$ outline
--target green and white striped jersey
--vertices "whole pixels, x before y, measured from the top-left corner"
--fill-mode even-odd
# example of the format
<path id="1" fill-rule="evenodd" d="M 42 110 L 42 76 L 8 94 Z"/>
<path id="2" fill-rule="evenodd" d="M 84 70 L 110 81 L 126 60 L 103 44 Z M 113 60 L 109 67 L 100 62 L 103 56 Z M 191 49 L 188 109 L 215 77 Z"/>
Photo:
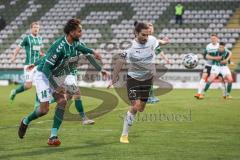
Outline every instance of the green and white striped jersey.
<path id="1" fill-rule="evenodd" d="M 20 43 L 19 46 L 20 47 L 25 49 L 26 57 L 25 63 L 23 64 L 27 65 L 35 63 L 40 57 L 40 53 L 41 49 L 43 46 L 43 42 L 42 37 L 38 36 L 33 36 L 31 33 L 30 35 L 26 35 Z"/>
<path id="2" fill-rule="evenodd" d="M 222 66 L 226 66 L 228 64 L 221 64 L 221 61 L 225 60 L 225 58 L 226 60 L 230 52 L 228 49 L 226 49 L 222 52 L 218 51 L 217 52 L 213 52 L 208 55 L 210 55 L 215 57 L 216 56 L 222 56 L 222 59 L 220 60 L 212 60 L 212 65 Z M 231 61 L 227 62 L 230 63 L 230 62 Z"/>
<path id="3" fill-rule="evenodd" d="M 94 51 L 82 45 L 79 41 L 75 41 L 71 44 L 68 43 L 65 36 L 60 37 L 62 38 L 57 39 L 47 52 L 45 58 L 43 58 L 39 64 L 37 69 L 42 72 L 48 77 L 51 75 L 59 76 L 62 75 L 68 75 L 72 73 L 76 66 L 75 65 L 71 66 L 70 63 L 74 62 L 74 64 L 79 61 L 79 55 L 82 54 L 92 54 L 93 52 Z"/>

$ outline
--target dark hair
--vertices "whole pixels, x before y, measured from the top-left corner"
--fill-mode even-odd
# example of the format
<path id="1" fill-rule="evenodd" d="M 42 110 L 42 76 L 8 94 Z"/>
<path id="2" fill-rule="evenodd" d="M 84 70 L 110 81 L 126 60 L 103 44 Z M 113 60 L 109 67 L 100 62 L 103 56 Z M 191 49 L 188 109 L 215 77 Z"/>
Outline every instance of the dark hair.
<path id="1" fill-rule="evenodd" d="M 137 33 L 141 32 L 142 29 L 148 29 L 149 27 L 147 23 L 145 23 L 134 21 L 136 22 L 136 26 L 134 22 L 134 25 L 135 27 L 134 32 Z"/>
<path id="2" fill-rule="evenodd" d="M 212 33 L 211 36 L 213 36 L 218 37 L 216 33 Z"/>
<path id="3" fill-rule="evenodd" d="M 80 24 L 80 20 L 78 19 L 72 18 L 74 19 L 67 20 L 69 21 L 65 24 L 64 29 L 64 33 L 67 34 L 68 34 L 72 31 L 76 30 L 77 28 L 77 26 L 78 28 Z"/>
<path id="4" fill-rule="evenodd" d="M 219 45 L 224 46 L 225 46 L 225 43 L 224 42 L 220 42 Z"/>

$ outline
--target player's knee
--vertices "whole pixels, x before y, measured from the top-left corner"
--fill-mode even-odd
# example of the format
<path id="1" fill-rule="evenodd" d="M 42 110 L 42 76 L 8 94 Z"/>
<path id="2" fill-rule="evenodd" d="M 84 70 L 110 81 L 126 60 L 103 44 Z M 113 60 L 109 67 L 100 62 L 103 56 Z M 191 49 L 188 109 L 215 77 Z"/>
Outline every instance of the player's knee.
<path id="1" fill-rule="evenodd" d="M 233 83 L 233 79 L 229 79 L 228 82 L 229 83 Z"/>
<path id="2" fill-rule="evenodd" d="M 139 110 L 137 111 L 142 112 L 143 112 L 145 108 L 146 103 L 145 102 L 141 102 L 139 106 Z"/>
<path id="3" fill-rule="evenodd" d="M 40 116 L 46 115 L 47 114 L 49 110 L 49 106 L 48 102 L 44 102 L 40 104 L 40 111 L 39 109 L 40 113 Z"/>
<path id="4" fill-rule="evenodd" d="M 142 112 L 144 111 L 144 105 L 140 104 L 142 103 L 137 103 L 135 106 L 135 109 L 136 107 L 137 111 Z"/>
<path id="5" fill-rule="evenodd" d="M 80 100 L 81 98 L 81 96 L 79 92 L 75 93 L 73 96 L 74 100 Z"/>
<path id="6" fill-rule="evenodd" d="M 65 107 L 67 103 L 68 102 L 64 99 L 66 98 L 61 98 L 57 100 L 57 104 L 60 106 L 64 106 Z"/>
<path id="7" fill-rule="evenodd" d="M 27 82 L 26 84 L 25 82 L 25 89 L 29 89 L 32 88 L 32 83 L 31 82 Z"/>
<path id="8" fill-rule="evenodd" d="M 146 107 L 142 107 L 141 109 L 140 107 L 138 111 L 140 112 L 143 112 L 145 108 Z"/>
<path id="9" fill-rule="evenodd" d="M 50 108 L 44 108 L 41 113 L 42 115 L 46 115 L 48 113 L 49 109 Z"/>

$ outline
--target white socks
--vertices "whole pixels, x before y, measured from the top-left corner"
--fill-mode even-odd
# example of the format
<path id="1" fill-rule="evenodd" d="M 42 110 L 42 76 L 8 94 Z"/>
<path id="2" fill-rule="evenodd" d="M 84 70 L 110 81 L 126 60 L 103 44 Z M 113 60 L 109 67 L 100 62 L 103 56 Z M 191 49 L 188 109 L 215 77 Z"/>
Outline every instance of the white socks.
<path id="1" fill-rule="evenodd" d="M 199 83 L 198 90 L 198 94 L 201 94 L 206 84 L 205 80 L 203 79 L 201 79 Z"/>
<path id="2" fill-rule="evenodd" d="M 128 111 L 125 117 L 124 116 L 124 121 L 122 135 L 128 135 L 128 131 L 130 126 L 132 125 L 135 118 L 135 114 L 134 116 L 131 112 Z"/>
<path id="3" fill-rule="evenodd" d="M 220 86 L 221 90 L 222 88 L 223 96 L 227 96 L 228 92 L 227 94 L 227 85 L 226 87 L 227 83 L 221 82 L 221 88 Z"/>

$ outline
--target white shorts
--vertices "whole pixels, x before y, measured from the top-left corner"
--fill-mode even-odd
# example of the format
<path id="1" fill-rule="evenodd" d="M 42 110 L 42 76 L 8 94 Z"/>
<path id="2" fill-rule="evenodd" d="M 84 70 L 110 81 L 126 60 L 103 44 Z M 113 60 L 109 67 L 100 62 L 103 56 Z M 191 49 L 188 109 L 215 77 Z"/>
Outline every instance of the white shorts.
<path id="1" fill-rule="evenodd" d="M 231 75 L 231 72 L 228 66 L 221 66 L 221 73 L 223 76 L 224 77 L 229 76 L 227 75 Z"/>
<path id="2" fill-rule="evenodd" d="M 28 71 L 26 68 L 30 65 L 25 65 L 24 68 L 24 81 L 27 82 L 33 82 L 34 76 L 35 71 L 36 73 L 36 67 L 37 69 L 36 65 L 32 70 Z"/>
<path id="3" fill-rule="evenodd" d="M 50 86 L 49 81 L 43 72 L 36 70 L 34 75 L 34 79 L 36 88 L 37 95 L 40 102 L 46 102 L 48 101 L 49 103 L 52 98 L 52 93 L 53 91 Z"/>
<path id="4" fill-rule="evenodd" d="M 222 74 L 223 77 L 226 77 L 227 75 L 231 75 L 230 68 L 229 70 L 228 66 L 219 66 L 213 65 L 211 69 L 211 74 L 216 74 L 217 75 Z"/>

